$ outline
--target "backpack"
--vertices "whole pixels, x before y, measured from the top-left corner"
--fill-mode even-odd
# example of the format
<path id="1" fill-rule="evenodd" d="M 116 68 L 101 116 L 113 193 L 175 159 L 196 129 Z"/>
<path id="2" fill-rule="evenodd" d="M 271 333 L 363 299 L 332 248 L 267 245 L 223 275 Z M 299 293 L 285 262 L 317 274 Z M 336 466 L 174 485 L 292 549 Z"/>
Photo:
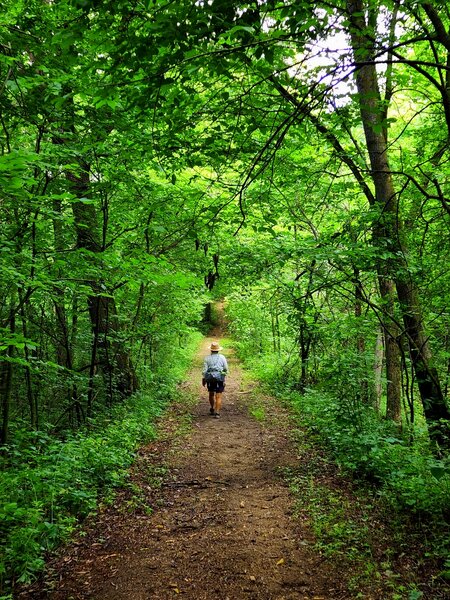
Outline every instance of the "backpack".
<path id="1" fill-rule="evenodd" d="M 207 382 L 218 381 L 224 381 L 225 376 L 222 372 L 222 363 L 221 359 L 215 361 L 215 364 L 209 364 L 206 372 L 204 378 Z"/>

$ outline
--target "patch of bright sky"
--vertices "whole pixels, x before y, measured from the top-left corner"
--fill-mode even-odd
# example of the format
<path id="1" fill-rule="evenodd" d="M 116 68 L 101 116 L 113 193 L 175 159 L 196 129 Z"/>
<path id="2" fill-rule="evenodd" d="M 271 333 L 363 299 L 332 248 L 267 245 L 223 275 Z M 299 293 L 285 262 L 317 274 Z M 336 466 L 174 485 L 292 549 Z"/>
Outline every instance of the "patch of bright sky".
<path id="1" fill-rule="evenodd" d="M 334 22 L 328 26 L 328 34 L 306 45 L 304 52 L 288 59 L 287 63 L 292 65 L 288 72 L 294 78 L 307 78 L 311 84 L 320 82 L 322 89 L 325 85 L 329 90 L 328 94 L 331 98 L 333 106 L 344 106 L 348 101 L 349 95 L 355 92 L 353 73 L 354 69 L 349 36 L 343 27 L 341 18 L 337 17 Z M 379 13 L 377 27 L 383 38 L 387 33 L 387 25 L 390 19 L 387 11 L 382 9 Z M 385 58 L 384 54 L 376 66 L 378 74 L 383 75 L 386 69 Z M 326 12 L 317 8 L 316 15 L 319 20 L 327 17 Z M 396 30 L 396 37 L 400 36 L 403 28 L 398 24 Z"/>

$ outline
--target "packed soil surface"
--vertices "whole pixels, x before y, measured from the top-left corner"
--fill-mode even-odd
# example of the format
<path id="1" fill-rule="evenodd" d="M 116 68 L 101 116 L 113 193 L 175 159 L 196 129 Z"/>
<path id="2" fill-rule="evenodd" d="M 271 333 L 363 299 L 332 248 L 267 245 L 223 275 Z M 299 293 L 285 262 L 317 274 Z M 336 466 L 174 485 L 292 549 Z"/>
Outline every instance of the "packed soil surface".
<path id="1" fill-rule="evenodd" d="M 376 586 L 360 595 L 348 592 L 348 573 L 335 561 L 327 559 L 315 550 L 307 516 L 295 515 L 295 503 L 281 474 L 299 461 L 284 410 L 278 407 L 261 423 L 250 415 L 255 391 L 249 382 L 243 387 L 239 365 L 230 352 L 226 352 L 230 367 L 220 420 L 210 416 L 206 390 L 201 387 L 201 365 L 213 338 L 206 338 L 186 382 L 180 389 L 180 396 L 161 421 L 158 441 L 142 448 L 132 472 L 132 487 L 120 494 L 112 506 L 104 507 L 91 523 L 87 523 L 84 534 L 50 563 L 46 579 L 19 594 L 20 599 L 86 600 L 161 600 L 179 597 L 194 600 L 232 600 L 249 599 L 280 600 L 342 600 L 348 598 L 387 598 Z"/>

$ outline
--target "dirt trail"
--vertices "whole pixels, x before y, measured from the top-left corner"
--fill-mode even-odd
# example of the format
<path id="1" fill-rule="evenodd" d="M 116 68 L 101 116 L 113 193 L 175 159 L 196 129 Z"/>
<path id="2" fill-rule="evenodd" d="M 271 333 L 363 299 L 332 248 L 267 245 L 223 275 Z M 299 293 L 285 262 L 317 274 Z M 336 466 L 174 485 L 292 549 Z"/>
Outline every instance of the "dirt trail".
<path id="1" fill-rule="evenodd" d="M 186 393 L 194 393 L 202 398 L 194 409 L 191 430 L 185 435 L 167 434 L 165 439 L 142 450 L 134 477 L 136 484 L 148 494 L 154 510 L 149 516 L 143 510 L 126 510 L 132 503 L 128 494 L 101 514 L 84 539 L 67 550 L 53 565 L 56 574 L 47 584 L 47 589 L 23 594 L 19 598 L 50 598 L 54 600 L 86 599 L 101 600 L 161 600 L 179 597 L 192 600 L 229 599 L 262 599 L 266 600 L 313 599 L 336 600 L 350 598 L 334 567 L 311 550 L 311 536 L 306 524 L 291 516 L 293 506 L 288 491 L 279 474 L 280 469 L 296 460 L 291 444 L 282 426 L 262 426 L 248 415 L 247 405 L 251 404 L 251 390 L 242 392 L 239 365 L 227 351 L 232 375 L 228 376 L 221 419 L 210 418 L 206 391 L 202 390 L 199 382 L 202 357 L 207 354 L 211 338 L 206 338 L 187 381 Z M 156 493 L 150 489 L 149 478 L 155 477 L 162 458 L 169 469 Z M 169 423 L 180 418 L 175 413 Z"/>

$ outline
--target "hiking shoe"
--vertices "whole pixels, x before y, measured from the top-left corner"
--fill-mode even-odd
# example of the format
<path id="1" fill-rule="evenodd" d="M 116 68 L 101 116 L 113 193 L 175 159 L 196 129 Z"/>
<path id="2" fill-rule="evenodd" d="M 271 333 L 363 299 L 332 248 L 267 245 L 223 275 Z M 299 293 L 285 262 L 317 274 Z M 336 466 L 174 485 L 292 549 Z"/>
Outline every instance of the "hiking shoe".
<path id="1" fill-rule="evenodd" d="M 218 419 L 219 417 L 220 419 L 220 414 L 219 413 L 215 413 L 214 416 L 214 418 Z"/>
<path id="2" fill-rule="evenodd" d="M 215 409 L 211 407 L 209 411 L 210 414 L 213 415 L 215 414 L 214 410 Z"/>

